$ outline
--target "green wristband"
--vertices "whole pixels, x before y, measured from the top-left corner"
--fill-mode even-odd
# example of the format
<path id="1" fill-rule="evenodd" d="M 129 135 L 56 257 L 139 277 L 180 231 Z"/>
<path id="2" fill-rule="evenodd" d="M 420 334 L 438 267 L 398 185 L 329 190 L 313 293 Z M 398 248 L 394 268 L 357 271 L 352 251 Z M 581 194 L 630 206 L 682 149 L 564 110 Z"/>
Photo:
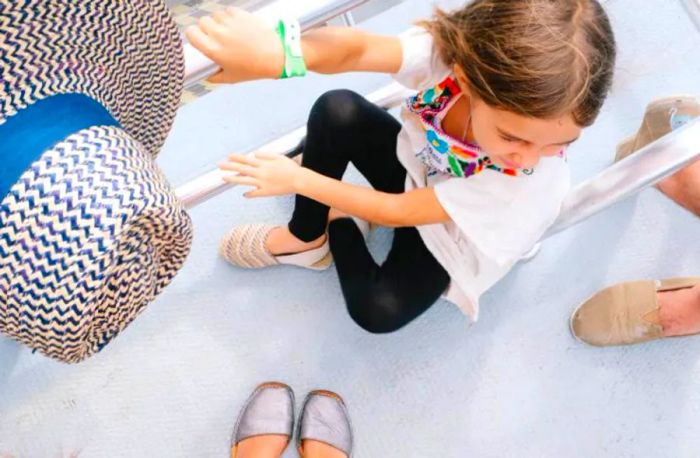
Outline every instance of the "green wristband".
<path id="1" fill-rule="evenodd" d="M 301 28 L 298 20 L 280 19 L 276 28 L 276 31 L 280 38 L 285 52 L 285 65 L 280 76 L 280 79 L 305 76 L 307 72 L 306 64 L 303 57 L 301 43 Z"/>

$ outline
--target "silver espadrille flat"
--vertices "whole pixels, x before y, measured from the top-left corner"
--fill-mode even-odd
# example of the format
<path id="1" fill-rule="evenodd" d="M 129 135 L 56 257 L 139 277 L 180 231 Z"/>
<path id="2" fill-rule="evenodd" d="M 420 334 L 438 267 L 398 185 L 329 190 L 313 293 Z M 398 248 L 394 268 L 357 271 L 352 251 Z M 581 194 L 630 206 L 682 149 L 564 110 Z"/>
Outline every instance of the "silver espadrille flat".
<path id="1" fill-rule="evenodd" d="M 351 458 L 353 447 L 353 435 L 351 422 L 347 408 L 343 400 L 338 394 L 323 390 L 317 390 L 308 394 L 304 402 L 297 427 L 297 447 L 300 455 L 304 457 L 303 448 L 303 440 L 310 440 L 324 443 L 342 452 Z"/>
<path id="2" fill-rule="evenodd" d="M 244 406 L 240 413 L 234 428 L 231 441 L 231 458 L 237 458 L 239 444 L 246 439 L 257 436 L 274 435 L 287 436 L 291 440 L 294 430 L 294 395 L 292 389 L 287 385 L 277 382 L 267 382 L 257 387 Z"/>

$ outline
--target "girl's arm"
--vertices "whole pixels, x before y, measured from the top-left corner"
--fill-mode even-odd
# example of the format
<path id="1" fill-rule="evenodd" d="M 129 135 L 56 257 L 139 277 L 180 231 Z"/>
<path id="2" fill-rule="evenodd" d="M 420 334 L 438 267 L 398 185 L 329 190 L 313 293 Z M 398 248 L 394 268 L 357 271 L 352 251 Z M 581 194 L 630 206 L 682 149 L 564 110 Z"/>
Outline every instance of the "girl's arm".
<path id="1" fill-rule="evenodd" d="M 308 68 L 315 72 L 328 74 L 357 71 L 388 73 L 392 74 L 399 72 L 402 62 L 402 49 L 399 37 L 374 34 L 354 28 L 344 27 L 325 27 L 309 31 L 302 36 L 302 47 Z"/>
<path id="2" fill-rule="evenodd" d="M 298 182 L 295 188 L 295 192 L 348 214 L 381 226 L 390 227 L 409 227 L 447 222 L 450 218 L 439 202 L 432 188 L 422 188 L 407 192 L 397 194 L 381 192 L 368 187 L 355 185 L 336 180 L 325 176 L 306 168 L 301 168 Z"/>
<path id="3" fill-rule="evenodd" d="M 415 226 L 447 222 L 450 218 L 439 202 L 432 188 L 423 188 L 399 194 L 381 192 L 367 187 L 354 185 L 330 178 L 306 168 L 300 166 L 294 161 L 284 156 L 266 153 L 258 153 L 254 156 L 231 155 L 228 161 L 220 164 L 221 169 L 239 173 L 225 178 L 229 183 L 251 186 L 257 189 L 247 193 L 246 197 L 263 197 L 288 194 L 300 194 L 348 214 L 382 226 L 393 227 Z"/>
<path id="4" fill-rule="evenodd" d="M 258 17 L 238 8 L 229 8 L 210 17 L 203 17 L 197 25 L 187 29 L 186 34 L 191 44 L 222 68 L 218 74 L 210 78 L 211 83 L 232 83 L 250 80 L 280 77 L 286 59 L 280 39 L 270 25 Z M 399 37 L 377 35 L 354 28 L 336 27 L 324 27 L 309 31 L 302 36 L 302 48 L 307 68 L 312 71 L 327 74 L 356 71 L 395 73 L 399 71 L 403 57 Z"/>

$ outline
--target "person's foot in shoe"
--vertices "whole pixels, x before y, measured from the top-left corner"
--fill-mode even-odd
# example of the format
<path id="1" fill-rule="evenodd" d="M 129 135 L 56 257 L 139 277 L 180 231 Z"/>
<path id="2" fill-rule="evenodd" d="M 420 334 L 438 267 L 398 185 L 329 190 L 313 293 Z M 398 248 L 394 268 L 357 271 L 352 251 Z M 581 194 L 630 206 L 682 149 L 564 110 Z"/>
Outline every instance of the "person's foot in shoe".
<path id="1" fill-rule="evenodd" d="M 233 455 L 234 451 L 232 449 L 232 458 L 280 458 L 287 446 L 289 441 L 289 437 L 278 435 L 262 435 L 245 439 L 238 444 L 237 454 Z"/>
<path id="2" fill-rule="evenodd" d="M 700 218 L 700 161 L 698 161 L 667 178 L 658 184 L 657 188 L 678 204 L 696 215 Z"/>
<path id="3" fill-rule="evenodd" d="M 657 316 L 650 318 L 662 326 L 665 337 L 693 335 L 700 333 L 700 285 L 694 286 L 696 287 L 658 293 L 659 310 L 657 312 Z"/>
<path id="4" fill-rule="evenodd" d="M 299 239 L 290 232 L 288 226 L 278 226 L 270 232 L 266 241 L 266 246 L 270 253 L 274 256 L 299 253 L 315 249 L 323 245 L 326 241 L 326 234 L 311 242 L 305 242 Z M 336 209 L 331 208 L 329 211 L 328 221 L 329 223 L 337 219 L 346 218 L 351 216 Z"/>
<path id="5" fill-rule="evenodd" d="M 300 253 L 321 247 L 326 242 L 326 236 L 325 234 L 313 241 L 309 242 L 305 242 L 299 239 L 290 232 L 289 228 L 285 225 L 274 228 L 269 234 L 266 241 L 266 247 L 272 255 L 278 256 L 281 255 Z"/>
<path id="6" fill-rule="evenodd" d="M 347 458 L 348 456 L 341 451 L 325 443 L 313 440 L 304 440 L 302 443 L 302 448 L 304 453 L 303 458 Z"/>

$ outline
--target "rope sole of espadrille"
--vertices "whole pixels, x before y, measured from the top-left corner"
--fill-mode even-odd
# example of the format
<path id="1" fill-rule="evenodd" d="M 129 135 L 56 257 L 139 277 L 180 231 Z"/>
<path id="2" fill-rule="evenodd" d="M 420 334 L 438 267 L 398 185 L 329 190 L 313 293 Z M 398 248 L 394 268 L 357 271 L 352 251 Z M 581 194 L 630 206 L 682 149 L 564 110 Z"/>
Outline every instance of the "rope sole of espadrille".
<path id="1" fill-rule="evenodd" d="M 328 269 L 332 263 L 332 258 L 327 240 L 321 247 L 295 254 L 275 256 L 268 251 L 265 245 L 268 235 L 276 226 L 264 224 L 251 224 L 236 227 L 223 238 L 219 250 L 222 257 L 231 263 L 239 267 L 251 269 L 258 269 L 278 265 L 291 265 L 318 271 Z"/>

